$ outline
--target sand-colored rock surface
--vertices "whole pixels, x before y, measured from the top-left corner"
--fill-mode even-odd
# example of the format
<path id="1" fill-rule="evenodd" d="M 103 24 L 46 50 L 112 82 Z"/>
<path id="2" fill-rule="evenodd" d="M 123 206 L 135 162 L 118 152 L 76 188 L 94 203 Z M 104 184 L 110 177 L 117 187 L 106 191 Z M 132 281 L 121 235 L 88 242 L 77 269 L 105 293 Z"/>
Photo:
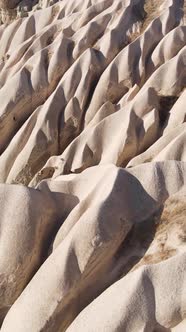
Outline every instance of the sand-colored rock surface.
<path id="1" fill-rule="evenodd" d="M 0 212 L 0 322 L 2 332 L 177 332 L 186 331 L 186 105 L 186 4 L 184 0 L 98 0 L 12 1 L 0 0 Z"/>

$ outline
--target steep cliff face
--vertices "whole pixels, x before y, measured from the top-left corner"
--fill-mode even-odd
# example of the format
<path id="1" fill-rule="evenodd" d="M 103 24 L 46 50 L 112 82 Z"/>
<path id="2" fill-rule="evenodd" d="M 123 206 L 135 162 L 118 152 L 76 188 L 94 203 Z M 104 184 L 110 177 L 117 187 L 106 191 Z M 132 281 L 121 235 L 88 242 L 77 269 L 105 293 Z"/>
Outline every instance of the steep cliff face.
<path id="1" fill-rule="evenodd" d="M 184 0 L 120 0 L 0 1 L 2 23 L 0 27 L 0 269 L 0 320 L 3 332 L 35 332 L 40 331 L 61 332 L 65 331 L 74 332 L 142 332 L 181 332 L 186 330 L 186 99 L 186 5 Z"/>

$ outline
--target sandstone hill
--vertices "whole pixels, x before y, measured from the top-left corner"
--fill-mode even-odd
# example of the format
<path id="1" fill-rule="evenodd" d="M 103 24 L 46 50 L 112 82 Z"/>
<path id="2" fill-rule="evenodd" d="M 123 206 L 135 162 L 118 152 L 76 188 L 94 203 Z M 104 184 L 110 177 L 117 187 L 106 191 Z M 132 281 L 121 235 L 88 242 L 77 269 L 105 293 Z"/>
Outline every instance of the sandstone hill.
<path id="1" fill-rule="evenodd" d="M 186 0 L 44 0 L 0 0 L 0 262 L 0 322 L 1 332 L 186 332 L 186 327 L 186 23 Z"/>

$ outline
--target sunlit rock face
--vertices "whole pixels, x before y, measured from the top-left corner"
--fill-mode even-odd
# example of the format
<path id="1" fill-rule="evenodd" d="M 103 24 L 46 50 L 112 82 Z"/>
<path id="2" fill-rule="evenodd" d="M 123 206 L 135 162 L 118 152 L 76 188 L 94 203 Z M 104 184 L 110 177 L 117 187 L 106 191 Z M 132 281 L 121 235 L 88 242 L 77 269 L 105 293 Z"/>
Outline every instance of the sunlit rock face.
<path id="1" fill-rule="evenodd" d="M 0 1 L 0 209 L 0 323 L 2 332 L 121 332 L 186 332 L 186 103 L 186 6 L 184 0 L 76 0 Z"/>

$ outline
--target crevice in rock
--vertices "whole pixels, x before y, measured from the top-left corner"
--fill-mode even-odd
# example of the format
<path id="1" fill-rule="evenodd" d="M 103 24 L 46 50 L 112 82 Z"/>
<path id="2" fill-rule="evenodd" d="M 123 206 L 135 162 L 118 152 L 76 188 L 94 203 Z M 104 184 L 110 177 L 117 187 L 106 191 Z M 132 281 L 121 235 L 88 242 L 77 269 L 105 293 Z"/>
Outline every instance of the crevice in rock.
<path id="1" fill-rule="evenodd" d="M 163 129 L 165 127 L 170 115 L 170 111 L 175 103 L 177 101 L 179 97 L 177 96 L 171 96 L 173 95 L 167 96 L 169 95 L 165 96 L 161 95 L 159 97 L 159 114 L 160 124 Z"/>

